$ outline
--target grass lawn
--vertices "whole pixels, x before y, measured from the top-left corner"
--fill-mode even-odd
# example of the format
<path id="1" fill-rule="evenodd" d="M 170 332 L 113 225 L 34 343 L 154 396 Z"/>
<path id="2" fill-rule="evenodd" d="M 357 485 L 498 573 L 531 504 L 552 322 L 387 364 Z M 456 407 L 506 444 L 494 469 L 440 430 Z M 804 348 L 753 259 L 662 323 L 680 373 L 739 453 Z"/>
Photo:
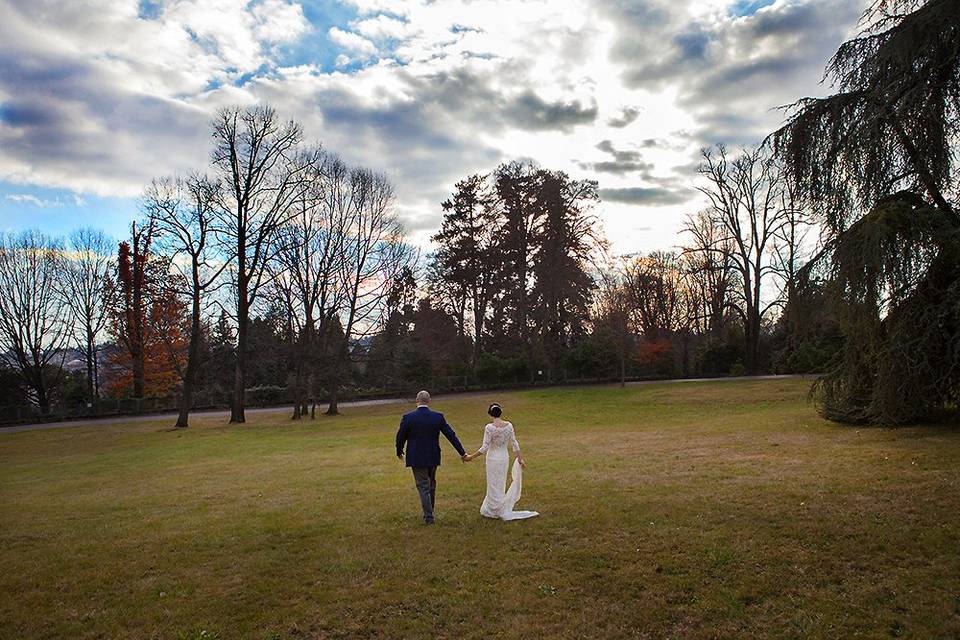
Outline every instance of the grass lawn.
<path id="1" fill-rule="evenodd" d="M 960 428 L 941 426 L 895 429 L 841 427 L 820 419 L 806 400 L 807 381 L 779 380 L 537 390 L 435 402 L 472 452 L 479 445 L 488 400 L 502 401 L 528 458 L 521 508 L 541 511 L 539 519 L 508 523 L 484 520 L 478 512 L 485 485 L 483 460 L 464 466 L 446 443 L 439 477 L 437 526 L 422 527 L 412 476 L 394 457 L 393 439 L 401 406 L 351 408 L 346 416 L 295 424 L 284 413 L 256 415 L 244 426 L 228 426 L 222 418 L 195 418 L 189 431 L 171 432 L 168 421 L 0 434 L 0 637 L 7 638 L 518 638 L 960 638 Z"/>

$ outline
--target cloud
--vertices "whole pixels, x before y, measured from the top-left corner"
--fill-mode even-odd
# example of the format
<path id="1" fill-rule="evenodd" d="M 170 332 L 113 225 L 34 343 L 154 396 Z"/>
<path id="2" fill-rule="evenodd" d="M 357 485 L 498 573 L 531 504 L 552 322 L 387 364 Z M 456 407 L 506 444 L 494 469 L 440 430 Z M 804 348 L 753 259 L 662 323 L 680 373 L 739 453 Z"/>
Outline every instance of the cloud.
<path id="1" fill-rule="evenodd" d="M 62 206 L 62 203 L 56 200 L 41 199 L 31 194 L 9 194 L 5 196 L 5 200 L 16 203 L 24 204 L 29 204 L 41 208 L 45 208 Z"/>
<path id="2" fill-rule="evenodd" d="M 583 168 L 598 172 L 622 175 L 630 173 L 641 172 L 646 175 L 655 168 L 653 163 L 643 160 L 641 153 L 635 150 L 622 150 L 615 147 L 611 140 L 607 139 L 597 144 L 596 148 L 610 155 L 612 160 L 593 162 L 585 162 L 579 163 Z"/>
<path id="3" fill-rule="evenodd" d="M 259 41 L 269 43 L 289 43 L 297 40 L 309 30 L 309 24 L 306 19 L 301 5 L 283 0 L 264 0 L 254 5 L 251 10 L 252 15 L 255 20 L 254 34 Z"/>
<path id="4" fill-rule="evenodd" d="M 543 99 L 531 90 L 525 90 L 510 100 L 505 111 L 508 118 L 519 127 L 530 130 L 547 130 L 552 129 L 565 130 L 573 126 L 592 123 L 596 119 L 598 111 L 596 103 L 586 106 L 575 100 L 566 101 L 560 100 L 550 102 Z"/>
<path id="5" fill-rule="evenodd" d="M 332 27 L 328 32 L 330 39 L 336 44 L 346 50 L 365 57 L 374 57 L 377 53 L 377 47 L 370 41 L 362 36 L 355 33 L 343 30 L 337 27 Z"/>
<path id="6" fill-rule="evenodd" d="M 69 194 L 65 200 L 59 197 L 53 198 L 44 198 L 28 193 L 16 193 L 4 195 L 4 200 L 17 204 L 25 204 L 40 208 L 59 208 L 70 204 L 76 207 L 81 207 L 86 206 L 86 200 L 75 194 Z"/>
<path id="7" fill-rule="evenodd" d="M 750 144 L 767 134 L 782 117 L 771 108 L 817 91 L 822 67 L 842 38 L 853 30 L 862 0 L 614 0 L 510 3 L 505 0 L 351 0 L 319 13 L 295 0 L 155 0 L 101 0 L 93 11 L 86 1 L 46 0 L 41 11 L 34 0 L 0 2 L 0 180 L 10 183 L 64 188 L 80 194 L 135 196 L 152 177 L 206 166 L 209 150 L 209 119 L 218 106 L 270 101 L 283 116 L 301 120 L 307 135 L 354 162 L 387 172 L 396 184 L 400 211 L 417 237 L 424 238 L 439 224 L 442 202 L 458 178 L 522 156 L 580 178 L 602 173 L 607 228 L 631 232 L 616 220 L 630 220 L 633 204 L 663 207 L 649 237 L 663 239 L 679 227 L 684 209 L 698 207 L 696 192 L 685 186 L 694 175 L 691 162 L 700 146 L 716 143 Z"/>
<path id="8" fill-rule="evenodd" d="M 29 0 L 14 0 L 0 5 L 0 177 L 15 183 L 59 187 L 103 195 L 136 195 L 151 177 L 203 165 L 208 154 L 210 108 L 198 104 L 213 86 L 229 86 L 265 65 L 272 46 L 305 31 L 298 5 L 276 0 L 254 3 L 250 11 L 233 11 L 231 2 L 177 0 L 158 5 L 144 18 L 137 13 L 135 3 L 103 2 L 93 12 L 78 2 L 61 2 L 49 11 L 40 11 Z"/>
<path id="9" fill-rule="evenodd" d="M 3 89 L 14 85 L 20 89 L 4 100 L 0 116 L 0 175 L 13 182 L 65 188 L 105 195 L 136 195 L 152 175 L 203 164 L 207 154 L 207 112 L 177 101 L 140 93 L 131 95 L 110 73 L 92 65 L 58 58 L 36 55 L 29 58 L 5 58 L 0 64 Z"/>
<path id="10" fill-rule="evenodd" d="M 411 24 L 407 22 L 388 15 L 379 14 L 374 17 L 368 18 L 354 22 L 352 26 L 356 32 L 369 39 L 376 41 L 380 41 L 392 39 L 399 39 L 412 35 L 413 31 Z"/>
<path id="11" fill-rule="evenodd" d="M 623 128 L 635 121 L 640 114 L 640 109 L 633 107 L 628 107 L 621 109 L 618 115 L 607 120 L 607 125 L 616 128 Z"/>
<path id="12" fill-rule="evenodd" d="M 642 155 L 636 151 L 625 151 L 616 149 L 612 141 L 608 139 L 606 139 L 597 144 L 596 148 L 609 154 L 612 155 L 615 160 L 624 162 L 629 161 L 638 161 Z"/>
<path id="13" fill-rule="evenodd" d="M 603 188 L 598 190 L 601 200 L 634 205 L 660 206 L 681 204 L 689 200 L 690 194 L 661 187 L 627 187 L 623 188 Z"/>
<path id="14" fill-rule="evenodd" d="M 672 86 L 677 93 L 679 105 L 698 121 L 692 130 L 699 144 L 759 142 L 783 117 L 775 108 L 803 96 L 822 92 L 819 82 L 826 62 L 841 42 L 855 33 L 857 22 L 865 4 L 862 0 L 778 0 L 718 4 L 713 10 L 705 2 L 698 16 L 691 1 L 639 12 L 617 1 L 605 2 L 605 10 L 617 19 L 617 36 L 611 55 L 624 63 L 623 79 L 627 86 L 656 91 Z"/>

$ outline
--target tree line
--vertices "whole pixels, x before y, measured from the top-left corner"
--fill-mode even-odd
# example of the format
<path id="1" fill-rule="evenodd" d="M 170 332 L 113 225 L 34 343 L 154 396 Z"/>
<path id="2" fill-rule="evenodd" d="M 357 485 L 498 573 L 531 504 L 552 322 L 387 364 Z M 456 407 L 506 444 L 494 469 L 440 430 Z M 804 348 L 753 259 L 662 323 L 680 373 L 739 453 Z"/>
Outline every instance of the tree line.
<path id="1" fill-rule="evenodd" d="M 188 175 L 154 180 L 142 197 L 142 215 L 115 249 L 103 232 L 87 229 L 76 230 L 67 242 L 36 231 L 4 235 L 0 243 L 0 327 L 7 385 L 44 415 L 67 390 L 66 347 L 77 347 L 85 362 L 85 390 L 77 395 L 94 404 L 104 393 L 139 398 L 176 392 L 181 406 L 176 426 L 186 427 L 198 385 L 227 385 L 231 391 L 231 422 L 244 422 L 247 391 L 261 360 L 276 360 L 278 350 L 292 362 L 277 366 L 267 377 L 269 382 L 291 384 L 296 391 L 298 418 L 323 384 L 329 397 L 328 413 L 337 414 L 337 392 L 349 374 L 349 361 L 356 342 L 379 326 L 391 283 L 416 259 L 395 210 L 393 188 L 386 176 L 365 168 L 350 166 L 334 153 L 304 141 L 299 124 L 281 120 L 270 106 L 221 109 L 212 123 L 213 150 L 209 168 Z M 100 357 L 105 345 L 110 348 L 105 364 Z M 105 369 L 110 373 L 106 386 L 100 381 Z"/>
<path id="2" fill-rule="evenodd" d="M 300 127 L 263 107 L 223 109 L 212 122 L 213 150 L 208 170 L 154 180 L 143 192 L 140 217 L 131 224 L 129 236 L 115 245 L 100 231 L 80 228 L 66 242 L 34 231 L 4 236 L 0 250 L 0 311 L 9 383 L 42 414 L 70 399 L 96 404 L 102 396 L 139 398 L 177 394 L 180 410 L 176 426 L 186 427 L 198 397 L 229 397 L 232 422 L 242 422 L 249 393 L 258 402 L 292 401 L 292 418 L 314 417 L 321 397 L 335 415 L 343 386 L 405 391 L 441 378 L 464 380 L 462 386 L 612 377 L 709 375 L 818 367 L 817 358 L 792 365 L 774 361 L 775 349 L 787 350 L 782 321 L 810 221 L 796 204 L 778 162 L 762 149 L 743 150 L 731 157 L 723 146 L 704 151 L 700 170 L 709 208 L 688 217 L 679 249 L 632 256 L 612 256 L 598 217 L 598 184 L 524 162 L 512 162 L 459 181 L 442 208 L 442 225 L 432 239 L 436 250 L 422 260 L 406 241 L 387 176 L 347 164 L 333 152 L 303 142 Z M 81 372 L 65 370 L 67 346 L 75 348 L 85 363 Z"/>
<path id="3" fill-rule="evenodd" d="M 559 380 L 777 372 L 819 372 L 813 395 L 825 416 L 849 422 L 903 423 L 953 412 L 959 387 L 960 330 L 957 150 L 960 131 L 960 16 L 951 0 L 887 0 L 866 9 L 860 36 L 842 45 L 826 69 L 836 93 L 791 105 L 784 125 L 756 146 L 731 150 L 721 145 L 703 149 L 695 182 L 706 206 L 688 215 L 674 250 L 613 256 L 598 219 L 598 184 L 522 161 L 462 178 L 444 203 L 432 254 L 421 256 L 406 241 L 387 176 L 348 164 L 331 151 L 304 142 L 298 124 L 280 120 L 270 107 L 224 108 L 212 122 L 213 152 L 206 171 L 154 181 L 144 192 L 142 216 L 118 247 L 97 231 L 82 228 L 63 241 L 34 231 L 5 235 L 0 243 L 0 336 L 4 361 L 0 384 L 44 411 L 68 394 L 94 402 L 101 393 L 137 397 L 176 391 L 182 404 L 178 426 L 186 426 L 195 393 L 229 390 L 233 422 L 242 422 L 248 394 L 264 392 L 266 400 L 290 399 L 295 419 L 314 415 L 322 397 L 332 415 L 346 386 L 407 391 L 441 377 L 463 379 L 463 386 Z M 64 371 L 64 347 L 73 347 L 84 362 L 80 372 Z"/>
<path id="4" fill-rule="evenodd" d="M 842 45 L 828 64 L 826 75 L 836 93 L 823 98 L 805 98 L 788 107 L 784 125 L 754 147 L 729 151 L 721 145 L 703 150 L 697 184 L 708 206 L 688 217 L 677 250 L 610 257 L 591 217 L 596 187 L 547 170 L 515 163 L 460 181 L 448 202 L 427 277 L 431 299 L 446 311 L 451 362 L 465 362 L 477 372 L 495 366 L 531 376 L 558 370 L 609 376 L 615 363 L 620 376 L 781 372 L 818 372 L 813 396 L 825 417 L 847 422 L 896 424 L 954 414 L 960 385 L 960 321 L 957 302 L 960 259 L 958 154 L 960 143 L 960 17 L 955 0 L 877 0 L 863 12 L 860 35 Z M 391 341 L 412 351 L 420 341 L 415 314 L 396 310 Z"/>
<path id="5" fill-rule="evenodd" d="M 414 382 L 422 372 L 464 373 L 486 380 L 509 379 L 524 381 L 649 376 L 676 376 L 819 370 L 836 346 L 836 336 L 825 326 L 803 335 L 786 322 L 798 305 L 792 283 L 812 245 L 814 222 L 797 201 L 780 163 L 766 148 L 741 149 L 733 155 L 722 146 L 704 150 L 700 167 L 701 188 L 710 207 L 688 217 L 677 250 L 625 256 L 612 255 L 597 216 L 597 183 L 516 161 L 461 180 L 443 204 L 442 228 L 431 238 L 437 249 L 428 258 L 422 279 L 423 298 L 417 306 L 413 281 L 397 294 L 384 331 L 377 336 L 370 350 L 380 384 Z M 431 353 L 424 348 L 427 343 L 444 346 Z M 435 336 L 421 329 L 431 325 Z"/>

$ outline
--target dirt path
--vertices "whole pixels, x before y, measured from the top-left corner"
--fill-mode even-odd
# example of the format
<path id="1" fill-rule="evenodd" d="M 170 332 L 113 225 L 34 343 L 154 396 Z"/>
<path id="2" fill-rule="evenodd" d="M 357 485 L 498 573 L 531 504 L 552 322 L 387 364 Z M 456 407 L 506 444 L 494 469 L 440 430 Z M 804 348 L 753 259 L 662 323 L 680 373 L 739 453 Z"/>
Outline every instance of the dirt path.
<path id="1" fill-rule="evenodd" d="M 67 421 L 18 425 L 0 427 L 0 434 L 47 429 L 146 422 L 168 419 L 174 421 L 178 413 L 168 412 L 159 414 L 118 416 L 101 418 L 80 419 Z M 697 382 L 718 382 L 794 378 L 803 376 L 783 375 L 767 375 L 718 378 L 700 378 L 641 381 L 628 382 L 627 385 L 673 384 Z M 406 403 L 412 402 L 412 398 L 391 398 L 385 399 L 363 400 L 339 403 L 344 408 Z M 288 413 L 292 410 L 288 406 L 274 407 L 250 408 L 245 409 L 245 414 L 278 413 Z M 437 398 L 464 398 L 485 396 L 495 392 L 491 390 L 438 395 Z M 214 410 L 212 411 L 195 411 L 191 415 L 215 416 L 229 417 L 230 410 Z"/>

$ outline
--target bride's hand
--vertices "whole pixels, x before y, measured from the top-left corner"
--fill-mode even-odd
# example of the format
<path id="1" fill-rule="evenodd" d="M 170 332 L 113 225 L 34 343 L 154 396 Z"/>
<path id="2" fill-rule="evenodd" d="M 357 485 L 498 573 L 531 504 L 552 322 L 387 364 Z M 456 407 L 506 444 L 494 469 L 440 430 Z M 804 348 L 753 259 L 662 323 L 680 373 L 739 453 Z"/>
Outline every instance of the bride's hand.
<path id="1" fill-rule="evenodd" d="M 521 468 L 526 468 L 526 466 L 525 462 L 523 458 L 518 458 Z"/>

